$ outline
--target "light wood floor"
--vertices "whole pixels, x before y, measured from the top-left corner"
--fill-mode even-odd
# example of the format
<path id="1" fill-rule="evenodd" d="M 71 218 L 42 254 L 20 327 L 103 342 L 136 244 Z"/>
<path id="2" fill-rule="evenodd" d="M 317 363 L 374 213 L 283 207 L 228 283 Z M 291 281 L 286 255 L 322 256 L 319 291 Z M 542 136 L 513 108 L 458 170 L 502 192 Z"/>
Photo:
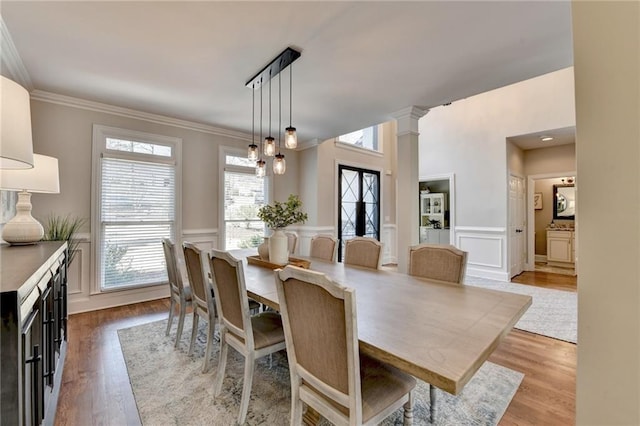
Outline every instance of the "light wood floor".
<path id="1" fill-rule="evenodd" d="M 168 300 L 161 300 L 75 315 L 69 317 L 69 345 L 55 425 L 136 425 L 140 424 L 117 334 L 118 329 L 166 318 L 168 310 Z M 569 425 L 575 422 L 576 345 L 518 330 L 512 330 L 490 357 L 490 361 L 524 373 L 525 377 L 499 425 Z M 543 287 L 563 289 L 567 284 L 555 281 L 558 277 L 547 277 Z M 524 276 L 521 280 L 539 280 L 536 272 L 534 277 Z"/>

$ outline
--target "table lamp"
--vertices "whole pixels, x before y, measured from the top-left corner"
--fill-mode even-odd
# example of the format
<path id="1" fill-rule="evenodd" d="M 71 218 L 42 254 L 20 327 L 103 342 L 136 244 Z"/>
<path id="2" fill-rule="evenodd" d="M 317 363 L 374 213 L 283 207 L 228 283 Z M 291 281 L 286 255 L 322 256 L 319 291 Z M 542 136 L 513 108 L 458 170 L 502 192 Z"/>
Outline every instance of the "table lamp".
<path id="1" fill-rule="evenodd" d="M 42 226 L 31 214 L 32 207 L 30 199 L 32 193 L 59 193 L 58 161 L 56 158 L 37 154 L 33 154 L 35 166 L 31 169 L 15 170 L 4 169 L 0 170 L 0 190 L 19 191 L 16 207 L 17 212 L 14 218 L 4 225 L 2 239 L 13 245 L 20 245 L 33 244 L 41 240 L 45 234 Z"/>
<path id="2" fill-rule="evenodd" d="M 29 169 L 33 167 L 33 158 L 30 101 L 29 94 L 26 89 L 4 76 L 0 76 L 0 169 Z"/>

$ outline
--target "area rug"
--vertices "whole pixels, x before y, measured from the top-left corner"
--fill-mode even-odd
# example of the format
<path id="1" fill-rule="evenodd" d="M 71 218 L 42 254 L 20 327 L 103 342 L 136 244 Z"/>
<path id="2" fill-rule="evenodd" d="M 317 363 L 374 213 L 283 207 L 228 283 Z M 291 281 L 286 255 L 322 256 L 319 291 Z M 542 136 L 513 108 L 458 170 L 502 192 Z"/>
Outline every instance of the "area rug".
<path id="1" fill-rule="evenodd" d="M 176 327 L 175 322 L 169 337 L 165 336 L 166 321 L 159 321 L 119 330 L 118 334 L 142 424 L 148 426 L 187 425 L 214 425 L 225 426 L 235 424 L 242 391 L 243 358 L 230 348 L 222 394 L 217 398 L 213 397 L 213 380 L 217 366 L 219 343 L 215 343 L 210 370 L 206 373 L 201 373 L 205 342 L 205 326 L 199 328 L 198 343 L 192 357 L 187 355 L 191 326 L 191 320 L 187 318 L 182 339 L 178 349 L 173 348 Z M 438 390 L 438 413 L 436 425 L 496 425 L 504 413 L 523 378 L 523 374 L 486 361 L 458 397 Z M 270 367 L 268 356 L 257 361 L 246 425 L 288 425 L 290 420 L 290 385 L 287 359 L 284 352 L 275 353 Z M 419 381 L 414 398 L 414 425 L 428 425 L 429 401 L 429 390 L 425 383 Z M 402 410 L 399 410 L 381 424 L 386 426 L 402 424 Z"/>
<path id="2" fill-rule="evenodd" d="M 521 284 L 497 281 L 476 277 L 465 277 L 465 284 L 480 287 L 532 296 L 532 304 L 514 327 L 518 329 L 558 339 L 577 344 L 577 293 L 559 290 L 549 289 Z"/>

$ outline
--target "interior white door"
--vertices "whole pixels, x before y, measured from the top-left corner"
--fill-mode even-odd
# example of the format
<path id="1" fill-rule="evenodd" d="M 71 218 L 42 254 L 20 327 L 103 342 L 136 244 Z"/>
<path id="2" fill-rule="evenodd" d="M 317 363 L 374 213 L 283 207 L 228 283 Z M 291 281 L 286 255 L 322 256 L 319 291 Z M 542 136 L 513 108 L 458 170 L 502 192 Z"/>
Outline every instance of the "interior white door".
<path id="1" fill-rule="evenodd" d="M 523 272 L 525 261 L 525 244 L 524 231 L 526 227 L 525 194 L 525 190 L 524 179 L 521 177 L 510 175 L 509 182 L 509 230 L 510 278 Z"/>

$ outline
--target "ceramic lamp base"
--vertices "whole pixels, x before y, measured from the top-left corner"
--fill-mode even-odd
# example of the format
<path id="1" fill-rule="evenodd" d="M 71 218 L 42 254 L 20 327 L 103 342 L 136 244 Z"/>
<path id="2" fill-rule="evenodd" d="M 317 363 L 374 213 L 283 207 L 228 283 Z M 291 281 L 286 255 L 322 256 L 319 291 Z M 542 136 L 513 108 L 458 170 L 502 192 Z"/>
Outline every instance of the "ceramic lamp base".
<path id="1" fill-rule="evenodd" d="M 17 214 L 9 222 L 4 225 L 2 233 L 2 239 L 7 242 L 13 245 L 20 245 L 35 244 L 43 238 L 44 234 L 44 230 L 42 226 L 37 220 L 32 217 L 31 212 L 32 208 L 30 200 L 31 194 L 24 191 L 18 194 L 18 201 L 16 205 Z"/>

